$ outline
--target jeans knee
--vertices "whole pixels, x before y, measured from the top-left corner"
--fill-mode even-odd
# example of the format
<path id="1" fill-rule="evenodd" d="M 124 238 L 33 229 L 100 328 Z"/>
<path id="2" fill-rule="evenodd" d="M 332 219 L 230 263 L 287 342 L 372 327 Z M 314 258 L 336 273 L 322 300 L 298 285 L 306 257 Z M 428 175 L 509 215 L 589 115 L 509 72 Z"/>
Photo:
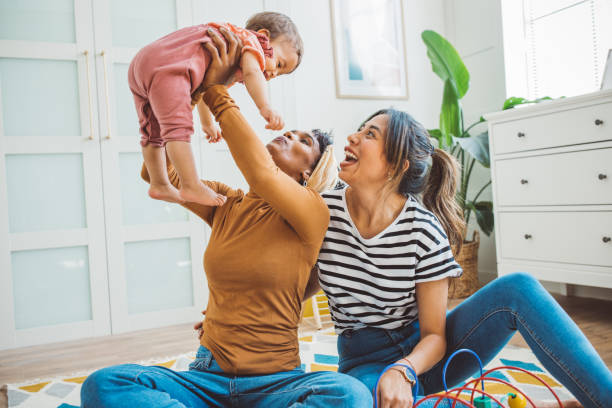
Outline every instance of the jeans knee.
<path id="1" fill-rule="evenodd" d="M 81 390 L 81 401 L 83 407 L 92 407 L 105 406 L 103 398 L 106 393 L 121 375 L 120 374 L 123 368 L 130 365 L 119 365 L 117 366 L 107 367 L 94 372 L 88 376 L 82 385 Z"/>
<path id="2" fill-rule="evenodd" d="M 523 272 L 516 272 L 497 279 L 496 283 L 500 290 L 502 288 L 500 295 L 507 294 L 514 298 L 529 298 L 533 292 L 542 288 L 541 284 L 534 277 L 527 273 Z"/>
<path id="3" fill-rule="evenodd" d="M 345 397 L 342 399 L 346 402 L 345 406 L 371 408 L 373 404 L 372 394 L 365 384 L 357 379 L 347 375 L 339 384 L 340 391 Z"/>
<path id="4" fill-rule="evenodd" d="M 109 368 L 104 368 L 94 372 L 88 376 L 82 385 L 80 395 L 81 393 L 81 402 L 83 407 L 92 407 L 99 406 L 98 401 L 99 403 L 102 392 L 101 391 L 104 387 L 104 383 L 107 382 L 110 376 L 108 375 Z"/>

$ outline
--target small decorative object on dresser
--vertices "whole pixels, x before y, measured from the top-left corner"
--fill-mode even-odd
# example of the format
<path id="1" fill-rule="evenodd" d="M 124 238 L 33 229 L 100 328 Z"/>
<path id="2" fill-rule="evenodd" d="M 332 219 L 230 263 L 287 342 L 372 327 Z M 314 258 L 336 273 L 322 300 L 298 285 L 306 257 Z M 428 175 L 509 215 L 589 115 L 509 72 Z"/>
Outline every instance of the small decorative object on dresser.
<path id="1" fill-rule="evenodd" d="M 612 49 L 611 49 L 609 50 L 608 51 L 607 58 L 605 66 L 603 75 L 602 77 L 601 90 L 612 89 Z"/>
<path id="2" fill-rule="evenodd" d="M 489 127 L 492 180 L 498 272 L 499 276 L 518 271 L 524 271 L 542 280 L 564 283 L 612 288 L 612 89 L 598 92 L 485 115 Z"/>

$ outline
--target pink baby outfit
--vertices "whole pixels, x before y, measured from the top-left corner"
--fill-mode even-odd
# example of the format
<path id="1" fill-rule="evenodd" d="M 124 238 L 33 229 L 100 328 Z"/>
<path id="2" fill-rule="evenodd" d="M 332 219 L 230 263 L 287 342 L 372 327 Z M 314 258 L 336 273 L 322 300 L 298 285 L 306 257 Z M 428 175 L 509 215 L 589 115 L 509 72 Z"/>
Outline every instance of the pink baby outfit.
<path id="1" fill-rule="evenodd" d="M 202 82 L 211 57 L 208 51 L 202 46 L 207 42 L 212 41 L 207 32 L 210 27 L 222 38 L 219 28 L 224 27 L 237 34 L 243 43 L 242 52 L 254 52 L 260 63 L 260 67 L 263 72 L 265 65 L 265 57 L 272 57 L 272 50 L 267 37 L 258 33 L 228 24 L 209 23 L 180 29 L 161 38 L 141 49 L 131 62 L 128 72 L 128 83 L 134 97 L 140 128 L 142 147 L 151 144 L 161 148 L 169 141 L 189 141 L 193 133 L 192 96 Z"/>

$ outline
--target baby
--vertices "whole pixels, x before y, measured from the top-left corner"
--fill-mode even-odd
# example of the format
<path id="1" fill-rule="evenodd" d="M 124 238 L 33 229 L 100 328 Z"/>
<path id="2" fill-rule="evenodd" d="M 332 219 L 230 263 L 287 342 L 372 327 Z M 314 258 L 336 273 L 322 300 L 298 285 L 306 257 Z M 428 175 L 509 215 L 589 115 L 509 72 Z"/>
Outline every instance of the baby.
<path id="1" fill-rule="evenodd" d="M 221 134 L 214 122 L 211 112 L 201 99 L 202 95 L 201 85 L 211 57 L 202 44 L 212 41 L 210 34 L 215 33 L 223 38 L 219 31 L 221 27 L 236 34 L 243 44 L 241 59 L 233 81 L 243 82 L 262 116 L 268 123 L 266 127 L 277 131 L 285 127 L 282 118 L 270 107 L 266 90 L 266 81 L 294 71 L 301 61 L 303 45 L 295 24 L 285 15 L 273 12 L 264 12 L 253 15 L 247 22 L 245 29 L 227 23 L 212 23 L 180 29 L 142 48 L 131 62 L 128 73 L 128 82 L 134 97 L 140 127 L 143 156 L 151 179 L 149 193 L 152 198 L 172 202 L 194 202 L 206 205 L 222 205 L 227 198 L 215 192 L 200 181 L 189 142 L 193 131 L 192 108 L 197 104 L 202 127 L 209 142 L 220 141 Z M 164 147 L 180 178 L 180 190 L 176 189 L 170 182 L 167 175 Z"/>

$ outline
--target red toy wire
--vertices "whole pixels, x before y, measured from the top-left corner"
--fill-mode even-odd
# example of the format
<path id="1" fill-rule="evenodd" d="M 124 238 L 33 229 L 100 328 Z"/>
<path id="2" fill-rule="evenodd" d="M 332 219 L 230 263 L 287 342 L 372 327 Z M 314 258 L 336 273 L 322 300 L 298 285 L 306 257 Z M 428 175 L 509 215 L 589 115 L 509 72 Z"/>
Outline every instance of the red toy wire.
<path id="1" fill-rule="evenodd" d="M 551 393 L 555 398 L 560 408 L 564 408 L 562 403 L 560 399 L 553 389 L 543 380 L 538 376 L 524 369 L 518 367 L 510 366 L 500 366 L 487 371 L 482 375 L 485 376 L 492 372 L 497 371 L 503 369 L 509 369 L 523 372 L 531 376 L 536 379 L 546 387 Z"/>
<path id="2" fill-rule="evenodd" d="M 465 384 L 464 387 L 469 388 L 470 383 L 475 383 L 471 393 L 471 397 L 470 401 L 473 401 L 474 391 L 480 392 L 480 390 L 477 390 L 479 380 L 480 381 L 485 381 L 483 380 L 498 382 L 502 383 L 508 386 L 516 391 L 525 397 L 527 401 L 531 404 L 532 407 L 537 408 L 531 399 L 523 392 L 517 387 L 510 383 L 498 378 L 492 377 L 487 377 L 483 376 L 472 380 Z M 454 403 L 453 408 L 454 408 L 455 404 Z"/>

